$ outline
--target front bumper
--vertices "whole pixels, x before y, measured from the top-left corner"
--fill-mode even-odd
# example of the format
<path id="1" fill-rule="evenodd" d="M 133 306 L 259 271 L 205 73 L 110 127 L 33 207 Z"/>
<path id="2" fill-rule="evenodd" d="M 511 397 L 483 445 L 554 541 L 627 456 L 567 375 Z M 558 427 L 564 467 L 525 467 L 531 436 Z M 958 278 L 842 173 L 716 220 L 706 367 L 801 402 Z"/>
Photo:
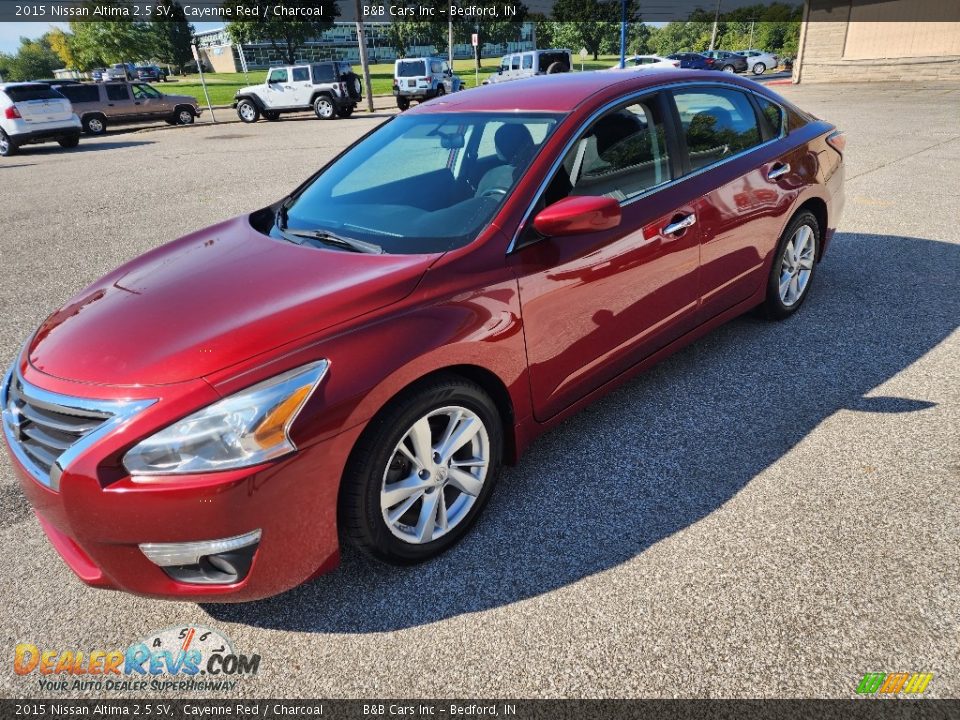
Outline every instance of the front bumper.
<path id="1" fill-rule="evenodd" d="M 62 468 L 58 491 L 40 483 L 11 451 L 11 460 L 17 477 L 51 543 L 75 574 L 90 586 L 117 589 L 157 598 L 223 602 L 248 601 L 280 593 L 335 567 L 340 556 L 335 513 L 340 476 L 360 427 L 312 444 L 305 444 L 298 452 L 281 460 L 246 469 L 134 482 L 118 462 L 127 448 L 138 438 L 163 426 L 157 422 L 161 415 L 181 414 L 186 391 L 197 403 L 196 393 L 213 391 L 193 382 L 172 392 L 168 385 L 161 392 L 170 394 L 144 410 L 119 432 L 102 438 Z M 244 535 L 261 531 L 249 570 L 238 583 L 182 582 L 148 557 L 142 544 L 194 543 Z M 63 394 L 65 382 L 44 376 L 27 365 L 23 378 L 37 387 L 45 378 L 58 386 L 49 389 Z M 74 390 L 83 388 L 89 394 L 91 386 L 75 386 Z M 10 452 L 10 437 L 3 433 Z"/>

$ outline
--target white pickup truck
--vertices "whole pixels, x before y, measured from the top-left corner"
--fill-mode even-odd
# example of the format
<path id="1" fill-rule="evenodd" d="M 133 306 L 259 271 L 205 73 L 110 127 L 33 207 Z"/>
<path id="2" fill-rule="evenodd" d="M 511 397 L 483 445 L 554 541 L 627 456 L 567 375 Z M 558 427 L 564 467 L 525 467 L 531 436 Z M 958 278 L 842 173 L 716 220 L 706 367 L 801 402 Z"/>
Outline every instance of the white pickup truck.
<path id="1" fill-rule="evenodd" d="M 265 83 L 242 88 L 236 92 L 233 104 L 241 121 L 248 123 L 256 122 L 262 114 L 269 121 L 277 120 L 281 113 L 313 109 L 319 119 L 350 116 L 362 98 L 362 83 L 348 63 L 336 61 L 324 61 L 310 64 L 281 66 L 270 68 Z"/>

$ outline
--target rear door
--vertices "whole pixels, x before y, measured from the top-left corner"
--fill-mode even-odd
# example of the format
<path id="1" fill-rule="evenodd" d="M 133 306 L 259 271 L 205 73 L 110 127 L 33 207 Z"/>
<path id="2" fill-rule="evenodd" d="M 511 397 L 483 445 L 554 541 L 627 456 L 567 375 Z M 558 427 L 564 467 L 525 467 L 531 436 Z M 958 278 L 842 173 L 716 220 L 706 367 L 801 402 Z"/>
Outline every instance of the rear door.
<path id="1" fill-rule="evenodd" d="M 71 104 L 62 94 L 45 84 L 36 84 L 13 86 L 8 87 L 5 92 L 14 104 L 25 122 L 38 125 L 53 122 L 61 122 L 69 120 L 73 113 Z"/>
<path id="2" fill-rule="evenodd" d="M 106 105 L 104 112 L 108 119 L 119 120 L 126 120 L 135 119 L 138 114 L 138 107 L 134 102 L 129 85 L 125 83 L 107 83 L 104 87 L 106 95 Z"/>
<path id="3" fill-rule="evenodd" d="M 662 92 L 635 98 L 612 108 L 583 131 L 570 147 L 519 236 L 519 246 L 510 257 L 519 281 L 535 418 L 547 420 L 692 328 L 698 299 L 699 234 L 695 191 L 671 182 L 681 172 L 668 99 Z M 622 222 L 617 228 L 567 237 L 541 238 L 531 229 L 531 219 L 540 210 L 564 198 L 585 195 L 612 197 L 621 204 Z"/>
<path id="4" fill-rule="evenodd" d="M 314 89 L 310 79 L 310 71 L 308 66 L 296 66 L 291 69 L 291 76 L 290 81 L 293 105 L 296 107 L 308 107 L 311 103 L 311 97 Z"/>
<path id="5" fill-rule="evenodd" d="M 780 130 L 762 126 L 762 119 L 748 93 L 731 86 L 706 85 L 685 87 L 671 91 L 682 129 L 681 138 L 685 147 L 684 172 L 691 177 L 683 183 L 701 189 L 703 196 L 698 219 L 701 236 L 701 267 L 700 274 L 701 320 L 706 320 L 748 299 L 762 285 L 765 259 L 777 239 L 782 218 L 779 211 L 784 195 L 781 183 L 788 183 L 789 159 L 782 160 L 776 156 L 775 139 Z"/>

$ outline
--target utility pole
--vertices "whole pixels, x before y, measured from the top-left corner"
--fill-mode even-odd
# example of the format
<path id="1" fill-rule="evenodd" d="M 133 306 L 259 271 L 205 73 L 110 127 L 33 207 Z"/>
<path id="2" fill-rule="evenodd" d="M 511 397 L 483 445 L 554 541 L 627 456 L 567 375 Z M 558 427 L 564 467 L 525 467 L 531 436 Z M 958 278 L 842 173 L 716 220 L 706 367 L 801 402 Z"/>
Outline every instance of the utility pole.
<path id="1" fill-rule="evenodd" d="M 361 0 L 355 0 L 356 26 L 358 39 L 360 60 L 364 79 L 364 88 L 367 101 L 367 108 L 370 113 L 374 113 L 374 108 L 370 73 L 364 26 L 362 19 L 362 13 Z"/>
<path id="2" fill-rule="evenodd" d="M 448 63 L 452 71 L 454 62 L 453 22 L 452 17 L 448 19 Z"/>
<path id="3" fill-rule="evenodd" d="M 755 21 L 751 20 L 750 34 L 749 43 L 749 49 L 753 49 L 753 41 L 754 29 Z"/>
<path id="4" fill-rule="evenodd" d="M 709 50 L 714 50 L 718 28 L 721 0 L 717 0 L 715 15 L 715 19 L 713 25 L 712 33 Z"/>
<path id="5" fill-rule="evenodd" d="M 625 64 L 627 37 L 627 0 L 621 0 L 621 17 L 620 40 L 620 58 L 619 65 L 620 69 L 625 69 Z"/>

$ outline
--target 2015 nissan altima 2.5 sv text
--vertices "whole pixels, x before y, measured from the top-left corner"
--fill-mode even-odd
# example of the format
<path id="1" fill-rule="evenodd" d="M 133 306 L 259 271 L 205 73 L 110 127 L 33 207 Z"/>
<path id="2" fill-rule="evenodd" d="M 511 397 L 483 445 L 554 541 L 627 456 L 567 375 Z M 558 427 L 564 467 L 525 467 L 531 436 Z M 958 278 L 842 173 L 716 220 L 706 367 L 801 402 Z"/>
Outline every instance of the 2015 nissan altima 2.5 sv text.
<path id="1" fill-rule="evenodd" d="M 0 387 L 5 439 L 19 480 L 52 544 L 84 583 L 152 596 L 209 601 L 249 600 L 279 593 L 336 566 L 344 540 L 385 562 L 412 563 L 435 556 L 465 536 L 489 499 L 500 464 L 514 462 L 534 437 L 617 384 L 727 320 L 754 308 L 777 320 L 796 312 L 806 298 L 843 206 L 843 134 L 752 81 L 693 70 L 642 74 L 571 73 L 491 86 L 437 99 L 383 123 L 274 205 L 194 233 L 141 256 L 96 282 L 46 319 L 22 350 Z"/>

